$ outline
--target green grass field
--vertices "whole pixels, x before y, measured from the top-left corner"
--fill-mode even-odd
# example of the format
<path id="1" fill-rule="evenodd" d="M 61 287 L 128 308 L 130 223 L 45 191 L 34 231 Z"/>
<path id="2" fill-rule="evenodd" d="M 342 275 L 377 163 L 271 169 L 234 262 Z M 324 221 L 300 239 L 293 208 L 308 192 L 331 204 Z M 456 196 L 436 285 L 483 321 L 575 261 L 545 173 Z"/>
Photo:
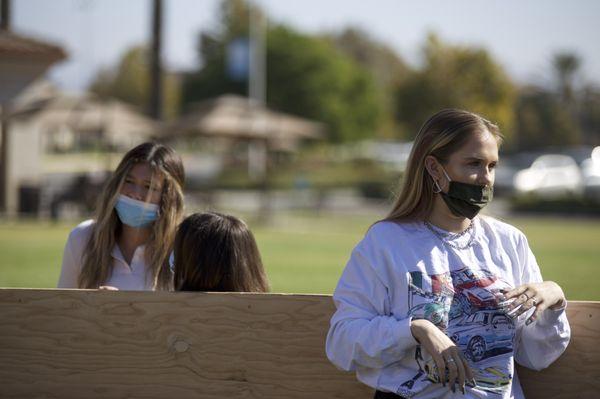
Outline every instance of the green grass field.
<path id="1" fill-rule="evenodd" d="M 252 226 L 261 251 L 274 292 L 303 293 L 331 293 L 354 245 L 359 241 L 370 224 L 375 220 L 375 216 L 318 216 L 310 214 L 287 214 L 276 216 L 269 226 Z M 525 232 L 541 267 L 545 279 L 557 281 L 563 288 L 568 298 L 575 300 L 600 300 L 600 220 L 587 220 L 542 218 L 538 219 L 515 219 L 509 221 Z M 58 278 L 63 248 L 68 232 L 75 224 L 21 223 L 0 223 L 0 287 L 54 287 Z"/>

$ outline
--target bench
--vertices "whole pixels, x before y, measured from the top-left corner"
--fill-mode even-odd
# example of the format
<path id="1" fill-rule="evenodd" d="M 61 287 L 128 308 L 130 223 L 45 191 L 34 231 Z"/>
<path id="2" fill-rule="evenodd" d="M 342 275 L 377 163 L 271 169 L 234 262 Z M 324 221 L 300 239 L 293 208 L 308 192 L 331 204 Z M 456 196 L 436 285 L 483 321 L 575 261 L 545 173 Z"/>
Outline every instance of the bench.
<path id="1" fill-rule="evenodd" d="M 337 370 L 327 359 L 324 352 L 324 341 L 334 308 L 330 295 L 312 295 L 161 292 L 143 292 L 35 289 L 0 289 L 0 398 L 132 398 L 372 398 L 374 391 L 356 381 L 354 374 Z M 541 372 L 518 369 L 527 398 L 593 398 L 600 392 L 600 302 L 569 302 L 568 313 L 573 332 L 572 342 L 567 351 L 555 364 Z"/>

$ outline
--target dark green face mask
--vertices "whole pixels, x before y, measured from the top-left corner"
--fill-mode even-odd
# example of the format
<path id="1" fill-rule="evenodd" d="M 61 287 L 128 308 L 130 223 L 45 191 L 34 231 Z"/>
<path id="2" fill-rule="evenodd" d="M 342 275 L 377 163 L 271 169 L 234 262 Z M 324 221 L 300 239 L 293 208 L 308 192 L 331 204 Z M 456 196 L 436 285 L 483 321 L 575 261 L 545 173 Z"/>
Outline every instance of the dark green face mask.
<path id="1" fill-rule="evenodd" d="M 449 182 L 448 194 L 441 191 L 439 193 L 450 210 L 454 215 L 473 219 L 479 212 L 483 208 L 493 199 L 493 187 L 485 185 L 477 185 L 452 181 L 442 168 Z"/>

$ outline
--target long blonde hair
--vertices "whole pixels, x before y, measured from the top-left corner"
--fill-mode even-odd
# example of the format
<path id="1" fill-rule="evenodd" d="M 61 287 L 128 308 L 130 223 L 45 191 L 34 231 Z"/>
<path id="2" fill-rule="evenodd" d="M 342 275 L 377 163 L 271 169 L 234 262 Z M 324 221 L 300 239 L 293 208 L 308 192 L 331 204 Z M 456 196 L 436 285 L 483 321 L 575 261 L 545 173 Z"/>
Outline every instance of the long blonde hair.
<path id="1" fill-rule="evenodd" d="M 472 135 L 487 131 L 493 135 L 500 145 L 502 138 L 498 126 L 474 113 L 458 109 L 445 109 L 431 116 L 422 126 L 415 139 L 403 178 L 401 191 L 395 202 L 391 211 L 384 220 L 399 222 L 423 220 L 428 216 L 432 209 L 434 201 L 434 193 L 433 180 L 430 175 L 426 173 L 425 160 L 427 156 L 432 155 L 443 163 L 448 161 L 450 156 L 464 145 Z"/>
<path id="2" fill-rule="evenodd" d="M 148 142 L 139 145 L 129 151 L 123 158 L 107 183 L 97 203 L 95 220 L 90 238 L 83 252 L 82 267 L 78 280 L 78 288 L 97 288 L 110 278 L 113 265 L 111 253 L 122 226 L 114 207 L 125 179 L 133 166 L 139 163 L 147 163 L 155 174 L 162 176 L 164 180 L 159 208 L 159 218 L 153 223 L 151 235 L 145 245 L 145 256 L 148 266 L 147 273 L 151 273 L 154 289 L 166 290 L 171 288 L 171 275 L 168 264 L 169 257 L 171 253 L 177 226 L 182 218 L 184 209 L 183 186 L 185 177 L 182 161 L 175 151 L 161 144 Z"/>

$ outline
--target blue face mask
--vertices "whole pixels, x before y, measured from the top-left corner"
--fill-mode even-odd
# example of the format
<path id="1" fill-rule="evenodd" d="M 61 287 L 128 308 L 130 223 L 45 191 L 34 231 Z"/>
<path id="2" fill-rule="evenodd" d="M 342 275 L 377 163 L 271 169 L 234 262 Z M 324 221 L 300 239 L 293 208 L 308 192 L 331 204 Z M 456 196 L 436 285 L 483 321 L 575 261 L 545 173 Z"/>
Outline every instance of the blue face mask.
<path id="1" fill-rule="evenodd" d="M 121 194 L 118 199 L 115 208 L 122 223 L 135 228 L 145 227 L 157 220 L 159 207 L 158 205 L 136 200 Z"/>

